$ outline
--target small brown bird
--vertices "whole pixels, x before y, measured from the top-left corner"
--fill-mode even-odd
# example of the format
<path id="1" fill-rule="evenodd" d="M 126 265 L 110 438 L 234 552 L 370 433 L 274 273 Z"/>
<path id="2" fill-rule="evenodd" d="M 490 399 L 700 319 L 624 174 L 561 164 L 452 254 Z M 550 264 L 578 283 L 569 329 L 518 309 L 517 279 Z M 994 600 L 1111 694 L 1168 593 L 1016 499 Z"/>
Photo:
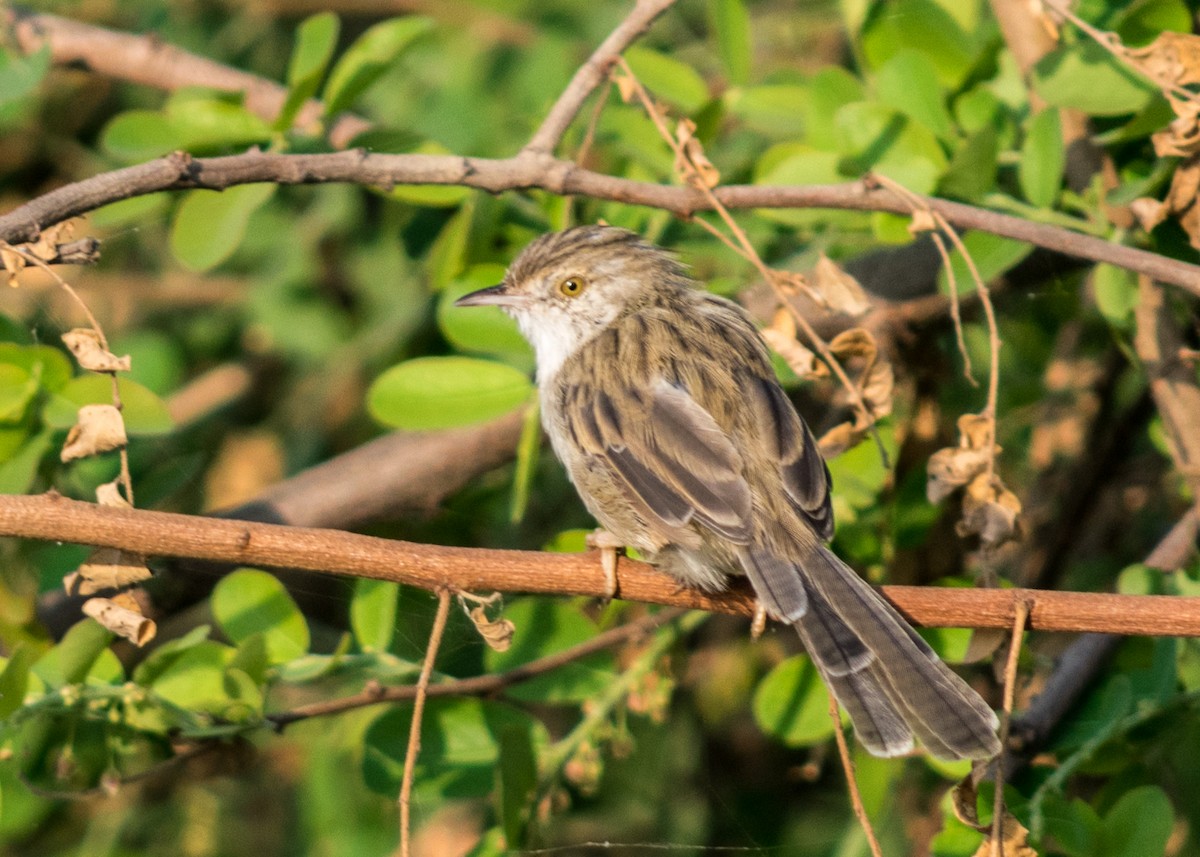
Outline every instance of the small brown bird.
<path id="1" fill-rule="evenodd" d="M 542 236 L 530 244 L 511 265 L 502 284 L 464 296 L 458 306 L 497 305 L 513 317 L 535 350 L 543 423 L 554 448 L 590 512 L 621 544 L 631 546 L 686 585 L 712 591 L 724 589 L 730 576 L 745 574 L 769 616 L 795 626 L 816 666 L 850 716 L 861 742 L 875 755 L 894 756 L 911 751 L 916 736 L 934 757 L 984 759 L 999 753 L 996 715 L 878 593 L 824 545 L 834 534 L 828 470 L 813 437 L 776 381 L 764 343 L 740 307 L 697 288 L 672 256 L 629 231 L 605 226 L 584 226 Z"/>

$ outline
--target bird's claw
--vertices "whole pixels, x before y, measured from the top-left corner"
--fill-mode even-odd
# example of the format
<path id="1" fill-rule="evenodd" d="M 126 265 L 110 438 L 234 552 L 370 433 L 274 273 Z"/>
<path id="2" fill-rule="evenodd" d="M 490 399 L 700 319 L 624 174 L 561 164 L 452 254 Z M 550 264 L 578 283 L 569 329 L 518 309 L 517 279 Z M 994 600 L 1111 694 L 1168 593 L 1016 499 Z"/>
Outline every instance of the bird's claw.
<path id="1" fill-rule="evenodd" d="M 600 552 L 601 567 L 603 572 L 605 585 L 604 596 L 606 600 L 611 600 L 616 596 L 618 589 L 617 573 L 618 553 L 624 551 L 625 545 L 611 533 L 602 529 L 597 529 L 586 536 L 585 545 Z"/>

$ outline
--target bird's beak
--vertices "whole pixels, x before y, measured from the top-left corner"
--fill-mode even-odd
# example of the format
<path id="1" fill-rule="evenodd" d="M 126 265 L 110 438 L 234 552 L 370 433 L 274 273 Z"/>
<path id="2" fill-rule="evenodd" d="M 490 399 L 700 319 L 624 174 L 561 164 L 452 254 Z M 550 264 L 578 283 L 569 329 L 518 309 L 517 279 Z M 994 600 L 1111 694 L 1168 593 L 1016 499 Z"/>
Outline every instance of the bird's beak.
<path id="1" fill-rule="evenodd" d="M 514 294 L 509 291 L 507 285 L 502 283 L 466 294 L 455 301 L 454 305 L 458 307 L 485 306 L 515 307 L 524 305 L 527 301 L 524 295 Z"/>

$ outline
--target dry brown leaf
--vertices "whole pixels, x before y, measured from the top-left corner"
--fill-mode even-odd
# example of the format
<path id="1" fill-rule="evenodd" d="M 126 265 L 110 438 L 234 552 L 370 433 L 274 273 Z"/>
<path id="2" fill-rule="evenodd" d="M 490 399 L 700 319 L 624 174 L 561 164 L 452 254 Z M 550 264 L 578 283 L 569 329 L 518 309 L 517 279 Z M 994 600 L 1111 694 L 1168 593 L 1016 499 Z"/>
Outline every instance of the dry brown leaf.
<path id="1" fill-rule="evenodd" d="M 864 380 L 860 382 L 860 393 L 865 404 L 873 417 L 877 420 L 893 413 L 894 373 L 890 362 L 878 359 L 870 367 Z M 862 416 L 861 412 L 856 419 L 856 424 Z"/>
<path id="2" fill-rule="evenodd" d="M 932 212 L 926 209 L 919 209 L 913 212 L 908 228 L 909 233 L 915 237 L 924 233 L 937 231 L 939 227 L 935 217 Z"/>
<path id="3" fill-rule="evenodd" d="M 711 189 L 720 183 L 720 173 L 705 155 L 702 144 L 695 136 L 696 124 L 685 117 L 677 123 L 675 135 L 682 154 L 677 154 L 675 161 L 675 169 L 685 183 L 695 186 Z"/>
<path id="4" fill-rule="evenodd" d="M 69 240 L 75 233 L 75 221 L 64 221 L 41 231 L 35 240 L 25 245 L 26 250 L 39 259 L 46 261 L 59 257 L 59 244 Z"/>
<path id="5" fill-rule="evenodd" d="M 858 427 L 854 423 L 844 422 L 827 431 L 818 441 L 818 446 L 824 458 L 829 459 L 836 457 L 859 443 L 866 434 L 866 429 Z"/>
<path id="6" fill-rule="evenodd" d="M 957 421 L 957 425 L 960 435 L 960 446 L 971 449 L 986 449 L 994 444 L 994 418 L 981 414 L 963 414 Z M 997 446 L 995 450 L 998 454 L 999 450 Z"/>
<path id="7" fill-rule="evenodd" d="M 119 478 L 110 482 L 99 485 L 96 489 L 96 500 L 99 505 L 106 506 L 124 508 L 131 508 L 131 504 L 126 499 L 121 492 Z"/>
<path id="8" fill-rule="evenodd" d="M 11 287 L 17 287 L 17 276 L 27 263 L 26 259 L 22 254 L 6 244 L 0 244 L 0 262 L 3 266 L 7 284 Z"/>
<path id="9" fill-rule="evenodd" d="M 951 805 L 956 818 L 963 824 L 979 832 L 985 832 L 990 828 L 980 823 L 978 812 L 978 783 L 979 779 L 974 765 L 972 771 L 955 785 L 951 792 Z"/>
<path id="10" fill-rule="evenodd" d="M 998 853 L 1003 857 L 1038 857 L 1037 852 L 1028 843 L 1028 830 L 1012 815 L 1006 811 L 1003 816 L 1002 833 L 1002 839 Z M 973 857 L 993 857 L 996 853 L 990 832 L 988 837 L 980 845 Z"/>
<path id="11" fill-rule="evenodd" d="M 960 536 L 978 535 L 985 547 L 994 547 L 1016 537 L 1016 522 L 1022 508 L 1019 499 L 1003 485 L 998 476 L 981 473 L 968 484 L 963 501 L 963 517 L 955 527 Z"/>
<path id="12" fill-rule="evenodd" d="M 108 630 L 126 639 L 140 647 L 152 640 L 156 634 L 156 624 L 141 614 L 132 598 L 111 599 L 103 598 L 92 598 L 85 602 L 82 608 L 83 612 L 94 619 Z"/>
<path id="13" fill-rule="evenodd" d="M 984 450 L 977 450 L 958 447 L 948 447 L 937 451 L 930 458 L 927 465 L 927 498 L 931 504 L 937 504 L 958 488 L 966 484 L 986 469 L 990 454 Z"/>
<path id="14" fill-rule="evenodd" d="M 843 331 L 835 336 L 829 343 L 830 350 L 841 362 L 854 358 L 860 358 L 870 362 L 874 361 L 878 353 L 878 345 L 874 336 L 866 328 L 857 327 Z"/>
<path id="15" fill-rule="evenodd" d="M 1150 44 L 1140 48 L 1128 50 L 1128 54 L 1137 64 L 1140 70 L 1162 84 L 1186 85 L 1200 83 L 1200 37 L 1187 33 L 1163 32 Z"/>
<path id="16" fill-rule="evenodd" d="M 61 462 L 66 463 L 81 458 L 113 450 L 124 446 L 127 441 L 124 423 L 119 410 L 115 406 L 107 404 L 83 405 L 79 410 L 77 423 L 70 430 L 60 456 Z"/>
<path id="17" fill-rule="evenodd" d="M 635 80 L 620 70 L 615 69 L 612 73 L 611 78 L 617 87 L 620 97 L 625 104 L 631 103 L 635 98 L 637 93 L 637 85 Z"/>
<path id="18" fill-rule="evenodd" d="M 819 365 L 815 354 L 798 341 L 796 326 L 794 320 L 786 309 L 777 310 L 770 325 L 762 329 L 761 334 L 763 338 L 772 349 L 782 357 L 792 371 L 802 378 L 814 375 Z"/>
<path id="19" fill-rule="evenodd" d="M 1168 209 L 1161 201 L 1150 198 L 1139 198 L 1130 203 L 1129 207 L 1142 229 L 1147 232 L 1151 231 L 1165 220 L 1168 214 Z"/>
<path id="20" fill-rule="evenodd" d="M 871 307 L 870 301 L 860 283 L 840 266 L 821 253 L 813 272 L 813 283 L 816 290 L 822 294 L 828 307 L 836 311 L 855 317 L 865 314 Z"/>
<path id="21" fill-rule="evenodd" d="M 64 588 L 69 595 L 89 595 L 108 589 L 117 589 L 144 581 L 152 576 L 152 572 L 145 565 L 144 557 L 111 548 L 99 548 L 75 571 L 65 577 L 63 581 Z"/>
<path id="22" fill-rule="evenodd" d="M 1173 177 L 1171 186 L 1163 203 L 1168 213 L 1176 216 L 1186 232 L 1193 247 L 1200 249 L 1200 210 L 1196 205 L 1197 192 L 1200 188 L 1200 155 L 1194 155 L 1177 167 Z"/>
<path id="23" fill-rule="evenodd" d="M 489 647 L 498 652 L 506 652 L 510 647 L 515 631 L 514 623 L 503 617 L 493 620 L 486 615 L 485 607 L 481 604 L 471 609 L 468 614 L 477 631 Z"/>
<path id="24" fill-rule="evenodd" d="M 86 328 L 76 328 L 62 335 L 62 339 L 83 369 L 96 372 L 108 372 L 129 371 L 131 367 L 131 359 L 129 355 L 118 357 L 103 347 L 100 336 L 96 331 Z"/>
<path id="25" fill-rule="evenodd" d="M 1154 133 L 1151 138 L 1156 154 L 1161 157 L 1188 157 L 1200 150 L 1200 105 L 1193 101 L 1174 98 L 1168 99 L 1177 115 L 1166 128 Z"/>
<path id="26" fill-rule="evenodd" d="M 990 658 L 1000 647 L 1010 639 L 1011 634 L 1009 630 L 998 628 L 974 629 L 968 644 L 967 648 L 960 662 L 964 664 L 978 663 Z"/>

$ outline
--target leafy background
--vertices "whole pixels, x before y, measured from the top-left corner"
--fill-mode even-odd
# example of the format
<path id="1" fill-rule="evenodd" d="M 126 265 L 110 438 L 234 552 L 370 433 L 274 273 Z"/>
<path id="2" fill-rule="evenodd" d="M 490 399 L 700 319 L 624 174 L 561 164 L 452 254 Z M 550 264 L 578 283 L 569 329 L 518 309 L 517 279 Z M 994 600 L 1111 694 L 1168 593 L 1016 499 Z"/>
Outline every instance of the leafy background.
<path id="1" fill-rule="evenodd" d="M 500 313 L 450 311 L 455 296 L 495 281 L 520 247 L 545 230 L 604 218 L 673 248 L 712 289 L 763 303 L 753 270 L 696 226 L 651 209 L 529 192 L 494 196 L 455 187 L 250 186 L 135 198 L 96 211 L 78 229 L 104 239 L 101 264 L 68 273 L 133 369 L 122 390 L 138 506 L 194 512 L 230 507 L 276 481 L 394 428 L 427 430 L 476 423 L 530 402 L 530 352 Z M 381 854 L 396 846 L 395 802 L 411 710 L 402 704 L 302 722 L 274 735 L 264 714 L 415 677 L 433 613 L 428 595 L 375 582 L 288 590 L 265 571 L 192 569 L 215 584 L 211 597 L 172 617 L 149 656 L 134 656 L 87 619 L 52 637 L 35 610 L 88 553 L 71 545 L 7 542 L 0 572 L 0 710 L 6 760 L 0 766 L 0 837 L 11 854 Z M 1036 106 L 987 4 L 973 0 L 909 0 L 899 3 L 684 0 L 626 55 L 635 72 L 675 115 L 688 115 L 726 183 L 838 183 L 874 169 L 918 192 L 953 197 L 1194 261 L 1186 232 L 1172 220 L 1140 233 L 1120 208 L 1166 191 L 1177 159 L 1156 158 L 1148 136 L 1173 118 L 1160 92 L 1072 30 L 1032 71 Z M 742 622 L 688 616 L 627 651 L 592 656 L 492 699 L 431 700 L 414 794 L 420 854 L 478 853 L 612 841 L 603 853 L 638 854 L 660 845 L 801 854 L 866 854 L 830 745 L 825 695 L 792 635 L 775 631 L 752 643 Z M 195 154 L 326 150 L 322 135 L 288 129 L 305 97 L 322 96 L 331 115 L 350 107 L 375 123 L 356 143 L 378 151 L 510 156 L 526 141 L 578 65 L 629 9 L 625 2 L 460 2 L 386 20 L 351 4 L 338 15 L 271 0 L 181 3 L 44 3 L 45 10 L 162 40 L 289 85 L 289 106 L 274 124 L 250 114 L 238 97 L 195 88 L 170 94 L 62 68 L 6 44 L 0 54 L 0 195 L 6 209 L 62 183 L 182 148 Z M 965 239 L 986 280 L 1001 279 L 1000 469 L 1027 506 L 1025 539 L 1001 565 L 1018 582 L 1065 589 L 1194 592 L 1199 566 L 1166 576 L 1137 564 L 1194 498 L 1172 468 L 1132 345 L 1136 282 L 1127 271 L 1058 259 L 1009 240 L 974 232 Z M 1032 831 L 1040 854 L 1197 855 L 1197 651 L 1192 641 L 1131 639 L 1032 766 L 1010 785 L 1009 805 Z M 880 430 L 893 467 L 868 442 L 834 460 L 839 552 L 876 581 L 966 584 L 975 567 L 949 510 L 925 502 L 924 460 L 952 439 L 955 418 L 980 408 L 983 394 L 964 379 L 944 310 L 895 335 L 896 413 Z M 33 273 L 0 306 L 0 490 L 86 497 L 117 473 L 115 455 L 60 465 L 56 453 L 80 403 L 108 401 L 107 381 L 77 375 L 57 336 L 79 322 L 76 309 Z M 487 474 L 428 514 L 373 523 L 370 533 L 447 544 L 577 550 L 589 521 L 557 466 L 528 432 L 514 463 Z M 738 217 L 768 264 L 803 271 L 823 253 L 847 263 L 880 298 L 901 302 L 947 288 L 927 245 L 912 241 L 902 217 L 856 212 L 759 210 Z M 860 784 L 886 853 L 973 854 L 981 837 L 952 818 L 945 791 L 965 770 L 920 759 L 887 762 L 857 755 Z M 498 671 L 585 640 L 643 608 L 556 599 L 509 598 L 503 611 L 517 629 L 509 652 L 490 652 L 463 615 L 454 615 L 437 669 L 449 677 Z M 641 110 L 608 94 L 586 164 L 608 174 L 670 183 L 673 158 Z M 1191 31 L 1195 9 L 1180 0 L 1087 1 L 1078 14 L 1138 46 L 1165 30 Z M 190 380 L 231 365 L 248 377 L 248 392 L 200 416 L 171 417 Z M 1111 168 L 1108 184 L 1083 172 L 1062 143 L 1062 111 L 1085 112 Z M 819 382 L 791 388 L 814 425 L 838 421 L 836 390 Z M 1022 653 L 1026 702 L 1064 640 L 1046 636 Z M 965 342 L 976 367 L 987 365 L 987 338 L 976 311 L 967 311 Z M 969 632 L 937 631 L 928 636 L 952 660 L 964 657 Z M 995 702 L 999 687 L 986 665 L 965 668 Z M 578 152 L 587 122 L 576 122 L 563 151 Z"/>

